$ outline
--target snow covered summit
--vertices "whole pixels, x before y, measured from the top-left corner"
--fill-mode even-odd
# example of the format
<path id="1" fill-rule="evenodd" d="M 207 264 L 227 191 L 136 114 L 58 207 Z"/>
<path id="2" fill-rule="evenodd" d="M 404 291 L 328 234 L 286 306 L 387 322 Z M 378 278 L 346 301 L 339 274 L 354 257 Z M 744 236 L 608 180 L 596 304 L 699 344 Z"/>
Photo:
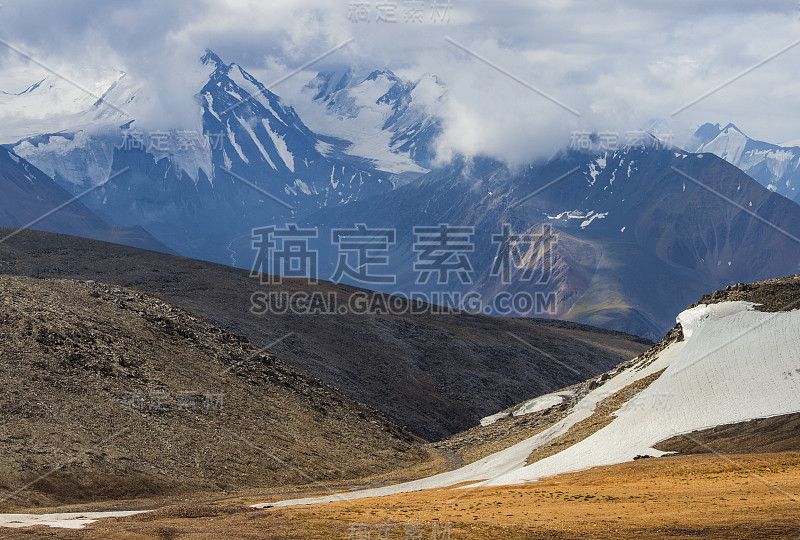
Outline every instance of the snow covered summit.
<path id="1" fill-rule="evenodd" d="M 722 127 L 718 124 L 707 123 L 700 127 L 686 146 L 687 151 L 699 153 L 713 153 L 742 170 L 770 190 L 798 202 L 800 201 L 800 149 L 797 145 L 789 147 L 756 140 L 749 137 L 733 124 Z"/>
<path id="2" fill-rule="evenodd" d="M 305 86 L 302 99 L 294 103 L 315 131 L 327 134 L 335 134 L 352 142 L 347 153 L 375 160 L 379 169 L 397 173 L 420 173 L 429 168 L 435 157 L 435 142 L 441 131 L 440 110 L 447 95 L 445 85 L 435 76 L 427 74 L 413 81 L 404 79 L 387 69 L 360 70 L 349 67 L 343 69 L 321 72 Z"/>

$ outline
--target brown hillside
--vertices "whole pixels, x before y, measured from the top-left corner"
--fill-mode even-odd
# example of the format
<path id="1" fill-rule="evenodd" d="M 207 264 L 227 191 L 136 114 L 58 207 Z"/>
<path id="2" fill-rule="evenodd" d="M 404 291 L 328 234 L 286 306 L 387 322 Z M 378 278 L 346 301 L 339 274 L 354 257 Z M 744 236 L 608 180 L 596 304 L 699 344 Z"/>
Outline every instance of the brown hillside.
<path id="1" fill-rule="evenodd" d="M 327 482 L 376 474 L 429 459 L 418 439 L 382 419 L 377 414 L 247 341 L 172 305 L 137 291 L 94 283 L 1 276 L 0 287 L 0 507 L 15 507 L 206 490 L 229 490 L 252 486 L 310 484 L 320 489 Z"/>
<path id="2" fill-rule="evenodd" d="M 24 231 L 0 244 L 0 274 L 91 280 L 124 286 L 147 292 L 201 316 L 268 349 L 290 364 L 338 388 L 344 394 L 379 411 L 387 419 L 431 441 L 475 426 L 481 418 L 532 397 L 575 384 L 604 372 L 644 351 L 651 343 L 635 336 L 568 322 L 540 319 L 507 319 L 465 314 L 380 314 L 358 315 L 250 313 L 251 295 L 257 291 L 312 292 L 334 294 L 345 303 L 359 289 L 323 282 L 313 286 L 301 280 L 285 280 L 281 285 L 262 285 L 246 270 L 80 238 L 35 231 Z M 526 346 L 518 337 L 535 347 Z"/>

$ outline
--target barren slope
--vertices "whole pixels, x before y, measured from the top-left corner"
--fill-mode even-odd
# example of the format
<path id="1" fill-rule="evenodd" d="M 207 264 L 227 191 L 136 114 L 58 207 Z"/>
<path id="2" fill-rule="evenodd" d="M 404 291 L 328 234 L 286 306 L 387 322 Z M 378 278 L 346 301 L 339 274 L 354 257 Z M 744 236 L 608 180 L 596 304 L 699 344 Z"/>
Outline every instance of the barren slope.
<path id="1" fill-rule="evenodd" d="M 324 483 L 379 473 L 428 460 L 419 440 L 362 406 L 245 340 L 167 303 L 139 292 L 96 283 L 0 276 L 0 495 L 3 507 L 51 504 L 199 490 L 230 490 L 251 486 L 268 487 L 287 484 L 312 484 L 321 490 Z"/>
<path id="2" fill-rule="evenodd" d="M 255 291 L 320 292 L 347 301 L 359 289 L 322 282 L 313 286 L 304 281 L 286 279 L 282 285 L 262 285 L 246 271 L 225 266 L 73 237 L 27 230 L 0 244 L 0 273 L 46 277 L 87 279 L 127 286 L 152 294 L 199 315 L 270 350 L 289 363 L 335 387 L 353 399 L 373 407 L 391 421 L 431 441 L 474 426 L 481 418 L 528 398 L 583 381 L 643 352 L 651 342 L 629 335 L 567 322 L 539 319 L 502 319 L 468 314 L 370 315 L 250 314 L 251 296 Z"/>

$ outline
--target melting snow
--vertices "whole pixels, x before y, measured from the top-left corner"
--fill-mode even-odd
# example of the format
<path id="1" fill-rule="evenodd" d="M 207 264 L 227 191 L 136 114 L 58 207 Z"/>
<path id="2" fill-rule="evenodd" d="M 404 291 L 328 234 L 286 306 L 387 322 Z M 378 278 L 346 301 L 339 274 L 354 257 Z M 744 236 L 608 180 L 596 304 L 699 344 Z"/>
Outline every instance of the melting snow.
<path id="1" fill-rule="evenodd" d="M 483 426 L 491 425 L 498 420 L 512 415 L 519 416 L 533 413 L 548 409 L 561 404 L 567 398 L 574 394 L 570 391 L 561 392 L 543 395 L 526 402 L 510 412 L 504 411 L 485 417 L 479 422 Z"/>
<path id="2" fill-rule="evenodd" d="M 331 185 L 334 190 L 338 187 L 339 183 L 339 182 L 334 179 L 335 173 L 335 165 L 334 165 L 331 172 L 330 181 Z"/>
<path id="3" fill-rule="evenodd" d="M 548 219 L 555 220 L 564 218 L 566 215 L 566 219 L 584 219 L 593 213 L 591 212 L 587 213 L 575 210 L 576 211 L 565 211 L 560 213 L 555 216 L 545 215 Z"/>
<path id="4" fill-rule="evenodd" d="M 503 418 L 510 416 L 510 413 L 503 411 L 483 418 L 479 421 L 481 426 L 486 426 L 490 425 Z"/>
<path id="5" fill-rule="evenodd" d="M 300 179 L 295 179 L 294 185 L 302 192 L 307 195 L 311 195 L 312 193 L 307 184 Z"/>
<path id="6" fill-rule="evenodd" d="M 575 210 L 573 211 L 565 211 L 553 216 L 546 214 L 545 215 L 548 219 L 553 220 L 568 219 L 566 220 L 579 219 L 583 220 L 580 226 L 582 229 L 588 226 L 596 219 L 603 219 L 608 216 L 609 212 L 597 213 L 593 210 L 586 212 Z"/>
<path id="7" fill-rule="evenodd" d="M 94 522 L 101 518 L 120 517 L 124 517 L 144 512 L 142 511 L 110 511 L 108 512 L 59 513 L 49 514 L 0 514 L 0 527 L 18 528 L 42 525 L 57 528 L 79 529 L 86 525 Z"/>
<path id="8" fill-rule="evenodd" d="M 608 212 L 602 213 L 594 213 L 593 211 L 589 213 L 588 219 L 584 220 L 580 225 L 581 229 L 584 229 L 592 223 L 596 219 L 603 219 L 608 216 Z"/>
<path id="9" fill-rule="evenodd" d="M 728 302 L 714 305 L 701 305 L 681 313 L 677 319 L 684 331 L 685 341 L 671 344 L 646 365 L 637 364 L 619 372 L 579 401 L 567 417 L 535 436 L 459 469 L 412 482 L 323 497 L 260 504 L 255 507 L 311 504 L 378 496 L 452 486 L 458 483 L 484 481 L 476 485 L 508 485 L 522 483 L 557 474 L 628 461 L 641 454 L 662 455 L 653 445 L 677 435 L 711 427 L 778 415 L 800 412 L 800 377 L 787 377 L 786 373 L 795 372 L 800 351 L 800 311 L 768 313 L 753 310 L 753 304 L 742 302 Z M 661 376 L 619 409 L 612 422 L 589 437 L 557 454 L 528 465 L 526 461 L 531 452 L 567 432 L 572 426 L 590 416 L 599 402 L 635 382 L 663 370 Z"/>
<path id="10" fill-rule="evenodd" d="M 540 396 L 524 403 L 512 412 L 512 416 L 519 416 L 541 411 L 551 408 L 560 404 L 567 398 L 571 397 L 574 394 L 571 392 L 559 392 Z"/>
<path id="11" fill-rule="evenodd" d="M 221 122 L 221 119 L 218 114 L 214 111 L 213 106 L 213 98 L 211 93 L 210 92 L 206 92 L 205 94 L 205 98 L 207 102 L 209 111 L 217 120 Z"/>

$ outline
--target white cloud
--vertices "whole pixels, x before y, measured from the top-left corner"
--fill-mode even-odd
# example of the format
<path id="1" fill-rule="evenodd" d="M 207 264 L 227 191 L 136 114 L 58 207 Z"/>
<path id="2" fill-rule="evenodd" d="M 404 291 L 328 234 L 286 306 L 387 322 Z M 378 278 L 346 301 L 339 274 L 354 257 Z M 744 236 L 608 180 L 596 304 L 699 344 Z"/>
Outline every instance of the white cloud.
<path id="1" fill-rule="evenodd" d="M 411 76 L 434 73 L 449 86 L 451 99 L 444 114 L 446 131 L 440 145 L 444 157 L 454 152 L 485 153 L 511 161 L 523 161 L 547 154 L 568 141 L 572 130 L 623 130 L 639 128 L 652 118 L 664 117 L 796 40 L 800 23 L 796 3 L 776 0 L 759 1 L 661 2 L 624 1 L 609 5 L 568 0 L 508 0 L 496 2 L 450 0 L 449 22 L 432 22 L 430 2 L 425 2 L 424 23 L 404 23 L 404 1 L 395 1 L 398 23 L 375 22 L 377 2 L 369 0 L 371 22 L 349 22 L 353 3 L 330 0 L 298 0 L 291 2 L 134 0 L 123 5 L 95 0 L 76 0 L 69 3 L 41 0 L 11 0 L 0 11 L 0 35 L 58 70 L 70 71 L 75 65 L 126 70 L 159 97 L 136 111 L 142 122 L 189 125 L 197 115 L 192 99 L 202 72 L 196 63 L 206 46 L 270 82 L 352 36 L 356 41 L 317 66 L 276 88 L 277 94 L 292 94 L 325 64 L 351 63 L 363 67 L 386 67 Z M 793 112 L 800 110 L 800 82 L 795 75 L 800 67 L 800 45 L 680 113 L 674 120 L 689 126 L 709 121 L 735 123 L 751 136 L 775 142 L 800 138 Z M 0 90 L 18 91 L 39 78 L 42 71 L 8 50 L 0 51 Z M 580 119 L 444 41 L 449 36 L 535 87 L 582 113 Z"/>

